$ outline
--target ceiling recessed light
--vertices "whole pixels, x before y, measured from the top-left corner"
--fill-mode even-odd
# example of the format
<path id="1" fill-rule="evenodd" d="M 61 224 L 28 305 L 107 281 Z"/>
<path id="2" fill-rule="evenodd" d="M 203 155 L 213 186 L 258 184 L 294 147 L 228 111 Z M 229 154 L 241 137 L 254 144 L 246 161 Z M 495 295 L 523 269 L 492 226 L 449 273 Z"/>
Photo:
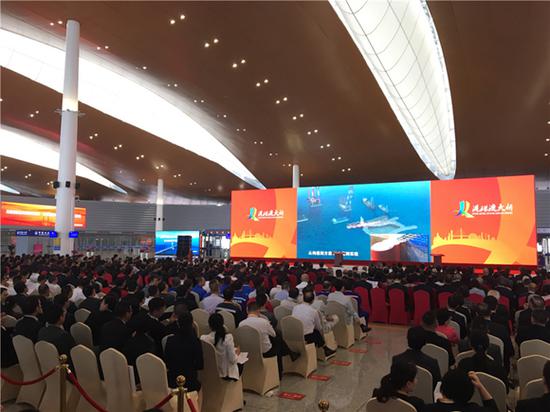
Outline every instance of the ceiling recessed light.
<path id="1" fill-rule="evenodd" d="M 550 142 L 550 138 L 546 138 L 546 140 L 545 138 L 546 142 Z"/>
<path id="2" fill-rule="evenodd" d="M 53 26 L 56 24 L 53 22 L 48 23 L 51 25 L 49 26 Z"/>
<path id="3" fill-rule="evenodd" d="M 94 137 L 98 137 L 98 133 L 94 133 Z"/>
<path id="4" fill-rule="evenodd" d="M 174 83 L 174 87 L 176 87 L 177 89 L 178 85 L 177 83 L 176 83 Z"/>
<path id="5" fill-rule="evenodd" d="M 324 149 L 324 146 L 322 145 L 321 144 L 320 149 Z"/>
<path id="6" fill-rule="evenodd" d="M 144 158 L 144 155 L 142 154 L 139 156 L 142 158 Z"/>
<path id="7" fill-rule="evenodd" d="M 313 133 L 311 131 L 307 131 L 307 134 L 310 135 Z"/>
<path id="8" fill-rule="evenodd" d="M 303 112 L 302 114 L 301 112 L 299 116 L 301 117 L 299 118 L 301 118 L 305 117 L 304 116 Z"/>
<path id="9" fill-rule="evenodd" d="M 276 100 L 275 102 L 276 104 L 280 104 L 280 100 Z"/>
<path id="10" fill-rule="evenodd" d="M 240 128 L 237 128 L 236 131 L 239 132 L 240 130 Z"/>
<path id="11" fill-rule="evenodd" d="M 199 101 L 202 103 L 206 102 L 202 99 Z"/>
<path id="12" fill-rule="evenodd" d="M 205 42 L 204 45 L 205 48 L 209 48 L 210 46 L 211 45 L 207 42 Z"/>
<path id="13" fill-rule="evenodd" d="M 227 118 L 227 114 L 224 114 L 223 117 L 226 118 Z"/>
<path id="14" fill-rule="evenodd" d="M 283 99 L 282 100 L 286 102 L 288 100 L 287 97 L 283 97 Z"/>
<path id="15" fill-rule="evenodd" d="M 269 79 L 265 78 L 267 79 L 263 79 L 265 80 L 263 81 L 265 84 L 269 83 Z"/>
<path id="16" fill-rule="evenodd" d="M 170 19 L 170 25 L 174 25 L 176 22 L 176 20 L 174 19 Z"/>
<path id="17" fill-rule="evenodd" d="M 93 140 L 94 136 L 90 135 L 89 138 L 91 140 Z"/>
<path id="18" fill-rule="evenodd" d="M 101 48 L 102 47 L 98 46 L 97 45 L 96 50 L 101 50 Z"/>
<path id="19" fill-rule="evenodd" d="M 240 63 L 243 64 L 247 63 L 246 62 L 246 60 L 245 59 L 241 59 Z"/>
<path id="20" fill-rule="evenodd" d="M 39 110 L 35 110 L 35 114 L 39 114 Z"/>
<path id="21" fill-rule="evenodd" d="M 144 70 L 147 70 L 147 66 L 142 66 L 143 71 Z"/>
<path id="22" fill-rule="evenodd" d="M 263 145 L 263 141 L 258 142 L 261 144 L 259 145 Z"/>
<path id="23" fill-rule="evenodd" d="M 343 158 L 340 156 L 338 156 L 337 159 L 340 160 Z"/>
<path id="24" fill-rule="evenodd" d="M 340 170 L 343 172 L 345 172 L 345 169 Z"/>
<path id="25" fill-rule="evenodd" d="M 269 156 L 272 156 L 273 154 L 274 153 L 269 153 Z"/>
<path id="26" fill-rule="evenodd" d="M 335 161 L 336 159 L 334 157 L 330 160 L 332 161 Z"/>
<path id="27" fill-rule="evenodd" d="M 252 143 L 256 145 L 257 143 L 257 141 L 255 141 Z"/>
<path id="28" fill-rule="evenodd" d="M 124 145 L 120 144 L 118 146 L 119 148 L 123 148 L 121 147 Z"/>
<path id="29" fill-rule="evenodd" d="M 242 132 L 246 132 L 246 128 L 241 129 L 244 131 Z"/>
<path id="30" fill-rule="evenodd" d="M 550 155 L 547 153 L 545 153 L 544 156 L 547 157 Z"/>
<path id="31" fill-rule="evenodd" d="M 136 160 L 139 160 L 141 158 L 138 156 L 136 156 Z"/>
<path id="32" fill-rule="evenodd" d="M 237 68 L 238 67 L 237 63 L 233 63 L 232 66 L 232 68 Z"/>
<path id="33" fill-rule="evenodd" d="M 33 118 L 34 117 L 34 113 L 32 113 L 28 115 L 30 116 L 28 117 Z"/>
<path id="34" fill-rule="evenodd" d="M 63 23 L 63 21 L 59 20 L 56 22 L 60 25 L 64 24 Z"/>
<path id="35" fill-rule="evenodd" d="M 326 146 L 327 148 L 331 146 L 331 144 L 326 144 Z"/>
<path id="36" fill-rule="evenodd" d="M 180 14 L 179 18 L 181 19 L 179 20 L 183 20 L 187 17 L 183 14 Z"/>
<path id="37" fill-rule="evenodd" d="M 118 150 L 118 147 L 116 146 L 114 146 L 114 150 Z"/>
<path id="38" fill-rule="evenodd" d="M 109 49 L 109 47 L 110 46 L 106 45 L 105 44 L 104 49 Z"/>
<path id="39" fill-rule="evenodd" d="M 258 81 L 256 84 L 256 87 L 260 87 L 261 85 Z"/>
<path id="40" fill-rule="evenodd" d="M 313 133 L 314 131 L 314 133 L 318 133 L 318 129 L 314 129 Z"/>
<path id="41" fill-rule="evenodd" d="M 347 171 L 351 171 L 351 168 L 348 168 Z"/>
<path id="42" fill-rule="evenodd" d="M 218 38 L 214 38 L 213 41 L 214 44 L 216 44 L 220 41 L 219 40 Z"/>
<path id="43" fill-rule="evenodd" d="M 293 120 L 297 120 L 297 116 L 293 116 L 292 118 Z"/>
<path id="44" fill-rule="evenodd" d="M 195 104 L 196 103 L 199 101 L 196 99 L 193 100 Z"/>

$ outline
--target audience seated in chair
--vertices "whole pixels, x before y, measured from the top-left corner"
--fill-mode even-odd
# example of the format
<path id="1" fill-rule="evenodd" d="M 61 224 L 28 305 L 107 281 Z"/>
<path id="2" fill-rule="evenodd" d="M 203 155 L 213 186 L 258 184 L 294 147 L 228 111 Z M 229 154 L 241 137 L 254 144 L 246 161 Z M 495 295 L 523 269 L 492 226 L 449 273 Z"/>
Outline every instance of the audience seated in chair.
<path id="1" fill-rule="evenodd" d="M 39 319 L 43 313 L 40 298 L 35 295 L 29 297 L 24 301 L 22 303 L 22 308 L 23 316 L 16 324 L 14 330 L 14 336 L 21 335 L 27 337 L 34 343 L 36 343 L 38 338 L 38 332 L 44 325 Z"/>
<path id="2" fill-rule="evenodd" d="M 222 303 L 218 304 L 216 308 L 216 312 L 223 310 L 233 314 L 235 320 L 235 324 L 237 328 L 242 320 L 243 321 L 246 317 L 245 313 L 242 310 L 241 306 L 233 301 L 234 297 L 234 291 L 232 287 L 227 287 L 223 292 L 223 297 L 224 299 Z"/>
<path id="3" fill-rule="evenodd" d="M 327 300 L 328 302 L 333 301 L 338 303 L 344 306 L 346 310 L 346 319 L 340 319 L 348 325 L 354 322 L 359 322 L 362 331 L 366 333 L 372 329 L 368 327 L 367 319 L 360 317 L 355 310 L 350 296 L 346 296 L 343 292 L 344 288 L 344 284 L 341 279 L 335 278 L 333 284 L 335 291 L 329 294 Z"/>
<path id="4" fill-rule="evenodd" d="M 305 288 L 303 292 L 303 302 L 295 306 L 291 314 L 302 322 L 304 330 L 304 336 L 306 343 L 314 343 L 316 347 L 323 348 L 326 357 L 333 355 L 336 351 L 329 348 L 325 345 L 325 341 L 323 335 L 324 333 L 321 318 L 320 319 L 321 314 L 312 306 L 315 296 L 313 290 L 309 288 Z"/>
<path id="5" fill-rule="evenodd" d="M 503 363 L 507 374 L 510 369 L 510 359 L 514 354 L 514 350 L 510 336 L 507 327 L 497 322 L 491 321 L 491 311 L 486 302 L 479 304 L 478 309 L 478 314 L 483 318 L 487 328 L 488 333 L 502 340 L 504 345 L 503 358 Z"/>
<path id="6" fill-rule="evenodd" d="M 487 356 L 487 350 L 489 346 L 489 338 L 487 334 L 479 330 L 473 330 L 470 337 L 470 341 L 475 354 L 474 356 L 464 359 L 459 363 L 458 368 L 468 372 L 472 371 L 479 372 L 483 372 L 493 376 L 501 380 L 505 385 L 508 391 L 508 382 L 507 375 L 502 365 Z"/>
<path id="7" fill-rule="evenodd" d="M 210 314 L 215 313 L 217 306 L 225 300 L 219 295 L 219 283 L 216 279 L 212 279 L 209 283 L 210 294 L 202 300 L 202 308 Z"/>
<path id="8" fill-rule="evenodd" d="M 101 330 L 104 324 L 114 319 L 115 317 L 114 311 L 118 300 L 116 296 L 108 294 L 102 299 L 99 307 L 99 311 L 91 313 L 85 323 L 91 328 L 93 337 L 94 345 L 99 346 L 100 342 Z"/>
<path id="9" fill-rule="evenodd" d="M 469 334 L 471 334 L 475 331 L 479 331 L 484 334 L 488 334 L 487 325 L 485 321 L 482 317 L 477 317 L 472 320 Z M 500 349 L 497 345 L 490 342 L 487 351 L 487 355 L 491 357 L 499 365 L 503 365 L 502 355 L 501 354 Z M 469 337 L 460 341 L 458 347 L 458 352 L 460 353 L 472 350 L 472 346 Z"/>
<path id="10" fill-rule="evenodd" d="M 201 386 L 198 377 L 198 371 L 203 369 L 203 356 L 201 344 L 193 328 L 193 318 L 189 312 L 184 312 L 178 317 L 177 321 L 178 327 L 175 334 L 167 338 L 164 356 L 165 362 L 168 367 L 168 378 L 169 386 L 173 388 L 177 387 L 176 380 L 177 376 L 181 375 L 185 376 L 186 380 L 185 387 L 190 391 L 199 391 Z"/>
<path id="11" fill-rule="evenodd" d="M 547 325 L 549 316 L 546 310 L 537 309 L 531 311 L 531 320 L 530 325 L 525 325 L 519 329 L 516 337 L 516 341 L 518 345 L 525 341 L 537 339 L 545 342 L 550 343 L 550 329 Z"/>
<path id="12" fill-rule="evenodd" d="M 238 348 L 236 348 L 232 334 L 226 332 L 224 325 L 224 319 L 219 313 L 215 313 L 209 316 L 208 324 L 211 330 L 211 333 L 201 336 L 200 339 L 214 346 L 216 354 L 219 377 L 225 379 L 238 380 L 242 372 L 242 365 L 237 363 L 237 358 L 240 352 Z"/>
<path id="13" fill-rule="evenodd" d="M 132 308 L 129 303 L 123 302 L 119 302 L 115 308 L 115 318 L 112 320 L 104 324 L 101 329 L 100 340 L 100 352 L 109 348 L 113 348 L 122 353 L 125 346 L 133 331 L 129 328 L 128 323 L 132 316 Z"/>
<path id="14" fill-rule="evenodd" d="M 454 328 L 449 325 L 451 318 L 451 313 L 446 309 L 437 309 L 437 321 L 438 325 L 435 331 L 441 333 L 446 336 L 449 341 L 453 344 L 458 344 L 459 340 L 459 337 L 456 332 Z"/>
<path id="15" fill-rule="evenodd" d="M 426 335 L 422 328 L 416 327 L 408 329 L 407 336 L 407 340 L 409 349 L 402 353 L 394 356 L 392 359 L 392 364 L 398 362 L 411 362 L 431 372 L 434 389 L 437 383 L 437 382 L 441 380 L 441 375 L 439 366 L 436 360 L 423 353 L 421 350 L 426 343 Z"/>
<path id="16" fill-rule="evenodd" d="M 547 361 L 544 366 L 543 373 L 543 381 L 545 389 L 545 393 L 542 397 L 530 399 L 519 400 L 516 407 L 516 412 L 546 412 L 550 411 L 550 361 Z"/>
<path id="17" fill-rule="evenodd" d="M 70 351 L 76 344 L 72 336 L 64 329 L 63 325 L 65 321 L 65 317 L 66 313 L 65 309 L 57 305 L 53 305 L 45 315 L 45 318 L 48 326 L 43 327 L 38 334 L 38 341 L 43 340 L 52 344 L 56 347 L 59 355 L 67 355 L 70 364 Z"/>
<path id="18" fill-rule="evenodd" d="M 390 373 L 382 378 L 379 388 L 374 389 L 373 393 L 373 397 L 376 397 L 379 402 L 385 403 L 392 398 L 398 398 L 411 404 L 415 408 L 417 412 L 422 412 L 425 404 L 423 400 L 410 394 L 414 389 L 416 382 L 417 368 L 415 364 L 411 362 L 394 362 L 391 367 Z"/>
<path id="19" fill-rule="evenodd" d="M 291 310 L 297 305 L 298 305 L 299 293 L 300 293 L 298 289 L 296 288 L 292 288 L 289 290 L 289 294 L 286 299 L 282 300 L 280 306 L 285 307 Z"/>
<path id="20" fill-rule="evenodd" d="M 430 343 L 440 347 L 446 350 L 449 356 L 449 367 L 455 364 L 455 360 L 451 342 L 436 333 L 437 326 L 437 322 L 436 311 L 427 311 L 423 316 L 421 321 L 421 325 L 425 332 L 426 339 L 426 343 Z"/>
<path id="21" fill-rule="evenodd" d="M 475 372 L 466 372 L 460 369 L 455 369 L 447 372 L 447 374 L 443 377 L 441 387 L 441 398 L 435 403 L 424 406 L 423 412 L 453 412 L 457 411 L 464 412 L 498 412 L 497 404 L 487 390 L 479 380 Z M 470 401 L 476 389 L 479 393 L 483 403 L 483 407 Z"/>

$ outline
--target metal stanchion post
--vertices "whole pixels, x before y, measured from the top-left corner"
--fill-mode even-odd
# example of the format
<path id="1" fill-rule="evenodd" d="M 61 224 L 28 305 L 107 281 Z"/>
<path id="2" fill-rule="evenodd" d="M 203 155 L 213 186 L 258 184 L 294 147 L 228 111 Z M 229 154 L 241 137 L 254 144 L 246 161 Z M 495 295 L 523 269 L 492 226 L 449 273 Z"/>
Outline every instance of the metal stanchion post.
<path id="1" fill-rule="evenodd" d="M 330 404 L 329 403 L 327 400 L 320 400 L 318 404 L 318 407 L 321 412 L 327 412 L 329 409 Z"/>
<path id="2" fill-rule="evenodd" d="M 66 382 L 68 366 L 67 363 L 67 359 L 68 359 L 66 355 L 63 354 L 59 356 L 59 368 L 60 390 L 60 412 L 66 412 L 66 401 L 67 403 L 66 394 Z"/>
<path id="3" fill-rule="evenodd" d="M 185 377 L 181 375 L 179 375 L 176 380 L 177 386 L 177 411 L 180 412 L 184 412 L 184 406 L 186 401 L 185 396 L 185 392 L 186 390 L 184 386 L 186 381 Z"/>

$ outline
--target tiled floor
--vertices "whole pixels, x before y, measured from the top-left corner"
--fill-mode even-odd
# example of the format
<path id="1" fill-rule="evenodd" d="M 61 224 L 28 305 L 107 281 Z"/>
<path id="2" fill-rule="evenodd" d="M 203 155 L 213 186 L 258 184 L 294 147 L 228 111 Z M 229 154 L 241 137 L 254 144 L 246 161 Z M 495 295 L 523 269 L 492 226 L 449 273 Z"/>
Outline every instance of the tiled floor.
<path id="1" fill-rule="evenodd" d="M 264 397 L 245 391 L 246 406 L 244 412 L 261 412 L 265 411 L 282 412 L 314 412 L 319 410 L 317 406 L 318 402 L 323 399 L 330 402 L 329 412 L 340 411 L 352 412 L 365 410 L 365 404 L 371 396 L 373 390 L 379 383 L 382 376 L 388 373 L 392 356 L 406 349 L 406 327 L 373 325 L 373 329 L 369 334 L 365 341 L 356 342 L 353 348 L 367 349 L 367 353 L 354 353 L 339 348 L 333 360 L 351 361 L 351 366 L 338 366 L 327 363 L 319 362 L 316 374 L 331 376 L 330 380 L 325 382 L 307 379 L 294 375 L 284 375 L 279 391 L 293 392 L 305 395 L 303 399 L 299 401 L 277 398 L 277 389 L 271 397 Z M 3 408 L 2 412 L 17 412 L 21 410 L 21 406 L 10 403 Z"/>
<path id="2" fill-rule="evenodd" d="M 364 406 L 372 394 L 373 389 L 379 384 L 381 377 L 389 372 L 390 365 L 392 356 L 406 349 L 406 327 L 372 325 L 373 329 L 367 338 L 367 342 L 355 342 L 354 348 L 367 349 L 368 353 L 353 353 L 340 348 L 333 359 L 353 362 L 348 366 L 338 366 L 319 362 L 316 374 L 327 375 L 331 377 L 329 381 L 324 382 L 307 379 L 294 375 L 284 375 L 279 391 L 294 392 L 304 394 L 304 398 L 299 401 L 277 398 L 276 393 L 271 397 L 263 397 L 249 392 L 245 392 L 246 405 L 244 411 L 275 411 L 285 412 L 304 411 L 313 412 L 319 410 L 317 406 L 320 399 L 327 399 L 330 403 L 330 412 L 337 411 L 355 412 L 360 410 L 365 411 Z"/>

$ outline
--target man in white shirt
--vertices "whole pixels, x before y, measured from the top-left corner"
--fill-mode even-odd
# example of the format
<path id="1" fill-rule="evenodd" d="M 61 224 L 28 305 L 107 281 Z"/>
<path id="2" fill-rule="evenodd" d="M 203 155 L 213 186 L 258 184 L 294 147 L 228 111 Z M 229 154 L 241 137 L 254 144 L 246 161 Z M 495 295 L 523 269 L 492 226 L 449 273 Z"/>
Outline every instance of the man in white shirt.
<path id="1" fill-rule="evenodd" d="M 314 343 L 316 347 L 323 347 L 326 357 L 332 356 L 336 351 L 329 348 L 325 345 L 323 326 L 320 318 L 321 314 L 311 305 L 315 298 L 314 292 L 310 289 L 305 289 L 303 293 L 303 302 L 295 306 L 292 313 L 292 316 L 297 318 L 302 322 L 304 331 L 304 336 L 306 343 Z"/>
<path id="2" fill-rule="evenodd" d="M 293 288 L 289 290 L 289 295 L 285 300 L 281 301 L 281 306 L 288 308 L 292 310 L 298 303 L 299 291 L 297 288 Z"/>
<path id="3" fill-rule="evenodd" d="M 73 289 L 73 293 L 71 298 L 69 300 L 78 305 L 81 302 L 86 299 L 86 297 L 83 292 L 83 287 L 89 283 L 90 282 L 84 279 L 81 279 L 79 282 L 77 287 Z"/>
<path id="4" fill-rule="evenodd" d="M 336 291 L 329 294 L 327 300 L 327 302 L 333 301 L 345 306 L 346 318 L 342 320 L 347 324 L 351 324 L 355 322 L 359 323 L 361 328 L 365 333 L 371 329 L 366 327 L 362 318 L 360 318 L 355 310 L 350 296 L 348 296 L 343 293 L 344 285 L 343 281 L 340 279 L 336 279 L 332 282 L 336 290 Z"/>
<path id="5" fill-rule="evenodd" d="M 225 300 L 219 296 L 219 285 L 218 280 L 214 279 L 209 282 L 210 295 L 206 297 L 202 300 L 201 304 L 204 310 L 211 314 L 215 313 L 217 306 Z"/>
<path id="6" fill-rule="evenodd" d="M 248 326 L 258 331 L 260 335 L 261 349 L 264 357 L 267 358 L 277 356 L 278 367 L 279 371 L 279 377 L 282 378 L 282 356 L 289 355 L 294 362 L 301 354 L 290 351 L 285 342 L 278 336 L 268 320 L 261 316 L 260 309 L 256 302 L 251 302 L 248 306 L 248 317 L 239 323 L 239 327 L 244 326 Z"/>

